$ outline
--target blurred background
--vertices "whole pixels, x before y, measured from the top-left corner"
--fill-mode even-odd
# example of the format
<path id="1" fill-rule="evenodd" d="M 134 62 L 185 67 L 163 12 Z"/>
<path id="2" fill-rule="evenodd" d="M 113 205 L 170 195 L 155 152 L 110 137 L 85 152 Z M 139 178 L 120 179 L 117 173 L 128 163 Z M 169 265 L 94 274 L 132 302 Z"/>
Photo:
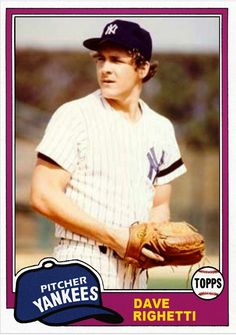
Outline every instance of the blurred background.
<path id="1" fill-rule="evenodd" d="M 220 206 L 219 202 L 220 174 L 220 59 L 219 55 L 220 29 L 219 18 L 203 16 L 143 17 L 120 17 L 139 23 L 151 33 L 153 40 L 153 59 L 157 59 L 160 64 L 157 76 L 144 85 L 142 97 L 153 109 L 166 116 L 173 122 L 183 158 L 188 169 L 188 173 L 173 182 L 172 213 L 172 220 L 185 220 L 196 226 L 205 237 L 207 245 L 207 257 L 204 262 L 219 268 L 220 250 Z M 54 225 L 46 219 L 32 211 L 29 204 L 30 181 L 36 157 L 35 148 L 42 136 L 46 125 L 54 110 L 65 102 L 85 95 L 98 88 L 95 75 L 95 67 L 82 43 L 85 38 L 100 36 L 103 27 L 115 17 L 62 17 L 15 17 L 15 95 L 16 103 L 15 126 L 16 152 L 16 220 L 15 224 L 16 240 L 16 272 L 26 266 L 37 264 L 41 258 L 51 255 L 55 243 L 54 236 Z M 153 269 L 150 274 L 149 287 L 164 289 L 189 287 L 188 278 L 189 267 L 174 268 Z"/>

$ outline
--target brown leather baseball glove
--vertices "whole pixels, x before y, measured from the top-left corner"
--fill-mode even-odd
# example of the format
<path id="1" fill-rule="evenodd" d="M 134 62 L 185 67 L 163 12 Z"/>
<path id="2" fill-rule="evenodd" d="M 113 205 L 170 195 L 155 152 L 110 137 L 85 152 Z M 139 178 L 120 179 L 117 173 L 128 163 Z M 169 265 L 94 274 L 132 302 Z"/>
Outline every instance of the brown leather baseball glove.
<path id="1" fill-rule="evenodd" d="M 146 269 L 152 267 L 169 265 L 173 266 L 182 265 L 192 265 L 199 262 L 203 258 L 205 247 L 204 237 L 191 225 L 185 222 L 173 222 L 151 223 L 143 223 L 137 222 L 130 226 L 129 233 L 129 239 L 124 259 L 128 262 L 133 264 L 138 267 Z M 141 252 L 145 249 L 152 252 L 157 256 L 155 260 L 148 257 Z"/>

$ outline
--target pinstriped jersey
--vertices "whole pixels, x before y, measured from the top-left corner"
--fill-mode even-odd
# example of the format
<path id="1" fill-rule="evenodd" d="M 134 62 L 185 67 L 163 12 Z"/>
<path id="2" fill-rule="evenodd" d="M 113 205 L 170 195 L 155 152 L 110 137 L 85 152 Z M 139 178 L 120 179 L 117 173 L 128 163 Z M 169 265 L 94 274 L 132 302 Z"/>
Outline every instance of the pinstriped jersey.
<path id="1" fill-rule="evenodd" d="M 53 115 L 47 127 L 43 138 L 35 150 L 45 155 L 54 161 L 70 173 L 71 177 L 66 189 L 66 195 L 81 208 L 99 221 L 113 227 L 127 227 L 135 221 L 147 221 L 152 204 L 155 186 L 167 183 L 184 173 L 186 169 L 182 160 L 172 124 L 168 119 L 151 110 L 145 102 L 140 99 L 139 103 L 142 113 L 141 117 L 138 122 L 132 123 L 120 113 L 111 107 L 99 90 L 85 97 L 69 102 L 61 106 Z M 56 223 L 56 237 L 61 237 L 97 244 L 95 242 L 65 229 Z"/>

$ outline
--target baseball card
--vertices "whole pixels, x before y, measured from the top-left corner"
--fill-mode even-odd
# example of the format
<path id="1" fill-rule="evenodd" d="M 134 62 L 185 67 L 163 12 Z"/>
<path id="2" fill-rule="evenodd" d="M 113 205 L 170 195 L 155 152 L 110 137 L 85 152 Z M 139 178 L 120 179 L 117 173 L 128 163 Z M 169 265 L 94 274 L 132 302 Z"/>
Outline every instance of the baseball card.
<path id="1" fill-rule="evenodd" d="M 1 309 L 0 316 L 2 334 L 236 334 L 234 278 L 236 274 L 233 255 L 236 250 L 234 216 L 235 182 L 235 79 L 236 1 L 150 1 L 112 2 L 50 1 L 3 1 L 1 3 L 1 195 Z"/>

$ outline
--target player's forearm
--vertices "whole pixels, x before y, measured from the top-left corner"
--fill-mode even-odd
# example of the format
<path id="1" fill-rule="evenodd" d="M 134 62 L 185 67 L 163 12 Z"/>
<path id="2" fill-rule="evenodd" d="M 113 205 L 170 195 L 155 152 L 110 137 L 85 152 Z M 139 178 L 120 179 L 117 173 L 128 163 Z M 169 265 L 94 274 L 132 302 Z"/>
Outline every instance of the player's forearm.
<path id="1" fill-rule="evenodd" d="M 52 189 L 48 189 L 43 192 L 35 192 L 31 197 L 31 204 L 34 209 L 43 215 L 63 226 L 64 228 L 97 241 L 110 247 L 118 252 L 122 256 L 123 256 L 128 237 L 128 232 L 119 229 L 115 230 L 108 227 L 103 223 L 98 221 L 88 214 L 66 196 L 64 192 Z"/>
<path id="2" fill-rule="evenodd" d="M 169 203 L 165 203 L 161 204 L 152 208 L 150 211 L 149 216 L 149 220 L 153 222 L 160 222 L 169 221 L 170 219 L 170 210 Z"/>
<path id="3" fill-rule="evenodd" d="M 149 216 L 149 220 L 154 222 L 158 222 L 169 221 L 170 219 L 170 206 L 171 190 L 172 188 L 170 184 L 165 184 L 163 185 L 159 185 L 155 187 L 155 193 L 153 201 L 153 206 L 150 211 Z"/>

